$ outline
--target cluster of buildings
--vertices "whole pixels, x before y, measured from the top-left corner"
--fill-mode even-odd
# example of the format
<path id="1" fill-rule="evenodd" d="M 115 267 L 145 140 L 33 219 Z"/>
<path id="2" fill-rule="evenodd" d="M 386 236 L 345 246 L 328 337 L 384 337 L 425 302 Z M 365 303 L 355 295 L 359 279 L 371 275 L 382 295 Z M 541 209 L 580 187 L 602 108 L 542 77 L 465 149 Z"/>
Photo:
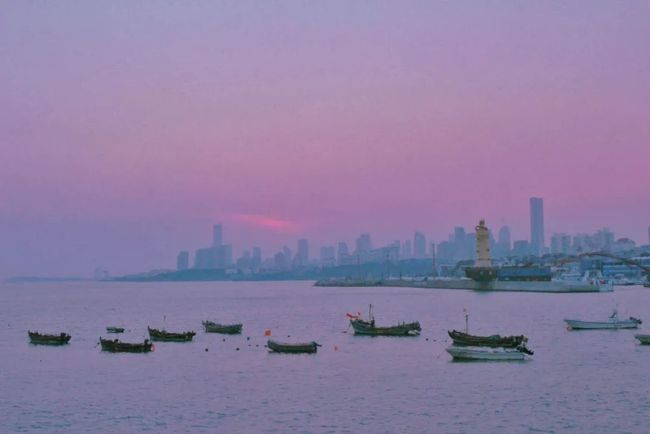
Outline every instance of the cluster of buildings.
<path id="1" fill-rule="evenodd" d="M 261 247 L 256 247 L 244 251 L 241 257 L 233 261 L 233 246 L 223 242 L 223 228 L 221 224 L 214 224 L 211 246 L 196 250 L 192 262 L 188 251 L 179 252 L 177 259 L 177 269 L 212 269 L 233 270 L 255 273 L 261 271 L 287 271 L 312 267 L 329 267 L 375 263 L 392 263 L 411 260 L 427 260 L 440 265 L 454 265 L 461 261 L 475 260 L 476 238 L 474 229 L 468 230 L 462 227 L 456 227 L 446 241 L 436 244 L 429 242 L 423 232 L 415 232 L 411 239 L 397 240 L 387 245 L 374 246 L 369 233 L 360 234 L 351 247 L 345 242 L 320 247 L 318 255 L 310 256 L 310 248 L 308 239 L 298 239 L 295 252 L 287 246 L 270 256 L 263 258 Z M 615 253 L 631 251 L 636 248 L 636 242 L 627 238 L 616 239 L 613 232 L 606 228 L 599 230 L 592 234 L 581 233 L 573 235 L 558 233 L 551 234 L 549 246 L 545 243 L 544 206 L 542 198 L 533 197 L 529 199 L 530 213 L 530 238 L 526 240 L 512 240 L 510 228 L 502 225 L 496 233 L 489 231 L 489 240 L 492 257 L 498 260 L 515 262 L 519 259 L 541 257 L 548 254 L 557 255 L 574 255 L 583 253 L 604 251 Z"/>

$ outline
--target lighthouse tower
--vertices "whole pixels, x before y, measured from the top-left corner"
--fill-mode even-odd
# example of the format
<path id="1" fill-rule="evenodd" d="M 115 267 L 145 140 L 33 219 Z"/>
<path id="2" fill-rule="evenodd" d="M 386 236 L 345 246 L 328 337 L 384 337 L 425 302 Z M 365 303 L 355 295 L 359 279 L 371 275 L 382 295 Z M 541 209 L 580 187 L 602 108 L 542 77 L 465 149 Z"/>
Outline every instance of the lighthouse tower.
<path id="1" fill-rule="evenodd" d="M 479 225 L 475 227 L 476 235 L 476 258 L 475 267 L 492 267 L 491 256 L 489 242 L 489 231 L 485 224 L 485 220 L 480 220 Z"/>

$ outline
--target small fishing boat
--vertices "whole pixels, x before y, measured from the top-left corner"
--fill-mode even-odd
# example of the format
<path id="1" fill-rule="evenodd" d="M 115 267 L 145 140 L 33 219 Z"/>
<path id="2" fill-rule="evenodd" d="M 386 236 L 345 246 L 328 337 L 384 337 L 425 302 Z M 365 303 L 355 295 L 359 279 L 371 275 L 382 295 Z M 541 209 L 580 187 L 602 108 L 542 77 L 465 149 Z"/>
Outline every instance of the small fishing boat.
<path id="1" fill-rule="evenodd" d="M 641 344 L 646 344 L 650 345 L 650 335 L 644 334 L 637 334 L 635 335 L 634 335 L 636 339 L 640 341 Z"/>
<path id="2" fill-rule="evenodd" d="M 476 336 L 454 330 L 447 332 L 452 339 L 454 345 L 461 346 L 493 347 L 514 348 L 526 343 L 529 339 L 527 337 L 522 335 L 518 336 L 502 336 L 498 335 L 484 336 Z"/>
<path id="3" fill-rule="evenodd" d="M 154 329 L 147 327 L 151 340 L 156 341 L 184 342 L 187 342 L 192 340 L 196 333 L 192 331 L 177 333 L 168 332 L 164 330 L 160 330 Z"/>
<path id="4" fill-rule="evenodd" d="M 502 348 L 480 347 L 464 347 L 452 346 L 447 348 L 446 351 L 456 360 L 476 360 L 499 361 L 525 360 L 534 353 L 523 345 L 516 348 Z"/>
<path id="5" fill-rule="evenodd" d="M 242 324 L 234 324 L 226 325 L 217 323 L 210 321 L 203 321 L 202 323 L 204 327 L 206 333 L 211 333 L 234 334 L 240 334 L 242 331 Z"/>
<path id="6" fill-rule="evenodd" d="M 57 335 L 43 334 L 35 332 L 28 331 L 28 335 L 32 344 L 55 345 L 63 345 L 69 343 L 72 336 L 63 332 Z"/>
<path id="7" fill-rule="evenodd" d="M 121 327 L 117 327 L 110 326 L 106 327 L 107 334 L 108 333 L 124 333 L 125 329 Z"/>
<path id="8" fill-rule="evenodd" d="M 305 343 L 284 343 L 271 340 L 267 340 L 267 345 L 268 349 L 273 352 L 286 353 L 316 353 L 317 349 L 320 345 L 314 341 Z"/>
<path id="9" fill-rule="evenodd" d="M 145 339 L 143 343 L 131 343 L 121 342 L 117 339 L 112 340 L 100 338 L 100 342 L 102 351 L 117 352 L 144 353 L 152 351 L 153 347 L 153 343 L 146 339 Z"/>
<path id="10" fill-rule="evenodd" d="M 563 320 L 567 323 L 569 329 L 573 330 L 596 329 L 636 329 L 642 322 L 641 320 L 630 316 L 628 319 L 619 319 L 617 311 L 614 311 L 607 321 L 586 321 L 567 319 Z"/>
<path id="11" fill-rule="evenodd" d="M 367 321 L 360 318 L 359 316 L 348 314 L 349 319 L 355 335 L 380 336 L 418 336 L 422 330 L 419 322 L 401 323 L 394 326 L 379 327 L 375 325 L 375 322 L 372 305 L 369 306 L 369 320 Z"/>

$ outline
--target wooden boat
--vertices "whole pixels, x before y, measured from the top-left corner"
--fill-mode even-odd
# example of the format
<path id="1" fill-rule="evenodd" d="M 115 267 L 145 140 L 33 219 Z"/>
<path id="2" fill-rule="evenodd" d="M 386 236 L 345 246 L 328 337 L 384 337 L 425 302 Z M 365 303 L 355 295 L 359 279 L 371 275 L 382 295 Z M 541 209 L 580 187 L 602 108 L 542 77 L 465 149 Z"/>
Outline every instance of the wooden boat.
<path id="1" fill-rule="evenodd" d="M 635 338 L 639 340 L 641 344 L 646 344 L 650 345 L 650 335 L 644 334 L 637 334 L 636 333 Z"/>
<path id="2" fill-rule="evenodd" d="M 112 340 L 100 338 L 100 342 L 102 349 L 102 351 L 117 352 L 144 353 L 152 351 L 153 347 L 153 343 L 146 339 L 143 343 L 131 343 L 121 342 L 117 339 Z"/>
<path id="3" fill-rule="evenodd" d="M 567 323 L 569 329 L 577 330 L 590 329 L 636 329 L 642 322 L 641 320 L 630 316 L 628 319 L 619 319 L 616 311 L 614 311 L 607 321 L 586 321 L 567 319 L 563 320 Z"/>
<path id="4" fill-rule="evenodd" d="M 419 322 L 403 323 L 394 326 L 380 327 L 375 325 L 375 322 L 372 305 L 369 306 L 369 320 L 367 321 L 362 319 L 357 316 L 348 314 L 350 319 L 350 323 L 354 331 L 355 335 L 380 336 L 415 336 L 419 335 L 421 331 L 421 327 Z"/>
<path id="5" fill-rule="evenodd" d="M 359 319 L 349 321 L 354 330 L 355 335 L 384 336 L 416 336 L 420 334 L 421 328 L 419 322 L 406 323 L 402 323 L 394 326 L 382 327 L 375 326 L 374 321 L 366 321 Z"/>
<path id="6" fill-rule="evenodd" d="M 501 348 L 481 347 L 451 346 L 445 350 L 456 360 L 475 360 L 498 361 L 525 360 L 534 353 L 523 346 L 515 348 Z"/>
<path id="7" fill-rule="evenodd" d="M 72 336 L 63 332 L 57 335 L 39 334 L 41 333 L 28 331 L 28 335 L 32 344 L 55 345 L 63 345 L 69 343 Z"/>
<path id="8" fill-rule="evenodd" d="M 168 332 L 164 330 L 160 330 L 154 329 L 147 327 L 151 340 L 156 341 L 186 342 L 191 341 L 196 333 L 192 331 L 177 333 Z"/>
<path id="9" fill-rule="evenodd" d="M 447 332 L 452 339 L 454 345 L 461 346 L 493 347 L 515 348 L 523 344 L 528 341 L 527 337 L 522 335 L 518 336 L 502 336 L 498 335 L 484 336 L 476 336 L 454 330 Z"/>
<path id="10" fill-rule="evenodd" d="M 242 324 L 237 324 L 225 325 L 217 323 L 210 321 L 203 321 L 202 323 L 204 327 L 206 333 L 211 333 L 234 334 L 240 334 L 242 331 Z"/>
<path id="11" fill-rule="evenodd" d="M 271 340 L 267 340 L 267 345 L 268 349 L 273 352 L 286 353 L 316 353 L 318 348 L 319 344 L 313 341 L 305 343 L 284 343 Z"/>
<path id="12" fill-rule="evenodd" d="M 124 333 L 125 329 L 121 327 L 117 327 L 109 326 L 110 327 L 106 327 L 107 334 L 108 333 Z"/>

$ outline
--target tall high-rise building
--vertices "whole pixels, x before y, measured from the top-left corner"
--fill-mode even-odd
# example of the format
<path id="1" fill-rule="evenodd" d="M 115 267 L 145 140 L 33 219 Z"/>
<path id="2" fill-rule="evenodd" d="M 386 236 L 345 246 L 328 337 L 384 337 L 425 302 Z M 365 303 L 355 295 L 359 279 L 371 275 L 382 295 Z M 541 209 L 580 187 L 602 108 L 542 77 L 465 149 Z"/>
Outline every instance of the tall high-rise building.
<path id="1" fill-rule="evenodd" d="M 563 254 L 565 255 L 569 253 L 571 246 L 571 237 L 564 233 L 555 233 L 551 238 L 551 254 Z"/>
<path id="2" fill-rule="evenodd" d="M 213 269 L 217 267 L 217 249 L 213 248 L 200 248 L 202 249 L 197 249 L 195 253 L 194 266 L 195 269 Z"/>
<path id="3" fill-rule="evenodd" d="M 530 245 L 531 253 L 538 256 L 542 255 L 545 247 L 544 228 L 543 198 L 530 197 L 530 224 L 531 234 Z"/>
<path id="4" fill-rule="evenodd" d="M 251 266 L 254 268 L 257 268 L 261 266 L 262 260 L 262 255 L 261 248 L 259 247 L 253 247 L 252 252 Z"/>
<path id="5" fill-rule="evenodd" d="M 343 242 L 339 242 L 338 244 L 337 251 L 337 263 L 340 265 L 348 264 L 351 261 L 348 248 L 347 243 Z"/>
<path id="6" fill-rule="evenodd" d="M 218 247 L 222 245 L 223 243 L 223 238 L 222 225 L 220 224 L 214 224 L 213 227 L 213 238 L 212 247 Z"/>
<path id="7" fill-rule="evenodd" d="M 498 235 L 498 245 L 503 248 L 507 250 L 511 250 L 511 234 L 510 229 L 508 226 L 504 226 L 500 228 Z"/>
<path id="8" fill-rule="evenodd" d="M 309 247 L 307 239 L 300 239 L 297 243 L 297 260 L 298 264 L 304 266 L 308 265 L 309 257 Z"/>
<path id="9" fill-rule="evenodd" d="M 410 239 L 406 239 L 403 244 L 403 248 L 402 257 L 405 259 L 410 259 L 412 256 L 412 243 Z"/>
<path id="10" fill-rule="evenodd" d="M 414 257 L 420 259 L 426 257 L 426 239 L 424 235 L 420 232 L 415 232 L 414 237 L 414 244 L 413 242 L 414 250 Z"/>
<path id="11" fill-rule="evenodd" d="M 372 248 L 370 234 L 366 233 L 360 235 L 358 239 L 357 237 L 356 244 L 356 252 L 357 254 L 364 253 L 368 253 L 371 249 Z"/>
<path id="12" fill-rule="evenodd" d="M 177 257 L 177 270 L 181 271 L 189 268 L 189 252 L 187 251 L 180 251 Z"/>
<path id="13" fill-rule="evenodd" d="M 320 248 L 320 259 L 321 265 L 326 266 L 331 266 L 335 265 L 336 260 L 335 251 L 335 246 L 324 246 Z"/>
<path id="14" fill-rule="evenodd" d="M 232 244 L 225 244 L 227 245 L 222 245 L 214 249 L 217 250 L 217 268 L 230 268 L 233 264 L 233 259 Z"/>

